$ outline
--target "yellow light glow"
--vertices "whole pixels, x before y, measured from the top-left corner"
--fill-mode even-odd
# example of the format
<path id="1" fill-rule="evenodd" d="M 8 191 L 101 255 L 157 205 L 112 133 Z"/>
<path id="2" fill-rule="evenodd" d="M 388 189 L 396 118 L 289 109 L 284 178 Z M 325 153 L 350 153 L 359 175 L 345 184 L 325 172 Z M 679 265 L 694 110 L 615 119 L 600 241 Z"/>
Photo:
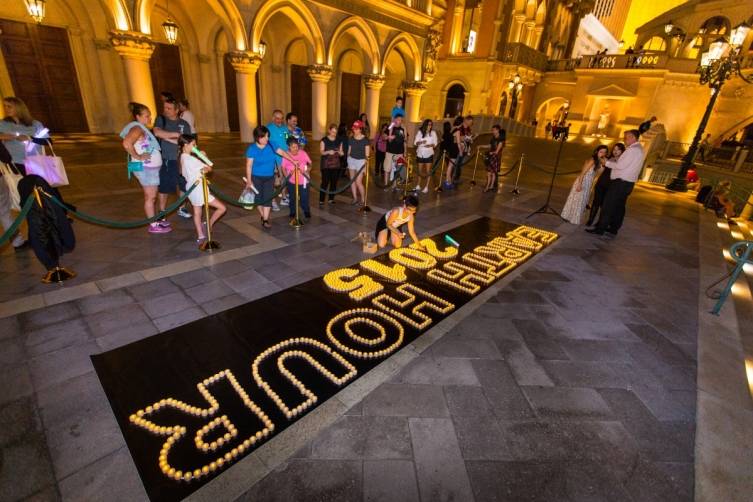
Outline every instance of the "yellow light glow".
<path id="1" fill-rule="evenodd" d="M 753 276 L 753 264 L 749 263 L 747 263 L 743 265 L 743 271 L 748 275 L 749 275 Z"/>
<path id="2" fill-rule="evenodd" d="M 727 222 L 719 221 L 717 223 L 718 228 L 725 230 L 729 230 L 729 226 Z"/>
<path id="3" fill-rule="evenodd" d="M 753 359 L 749 358 L 746 358 L 745 363 L 746 368 L 746 372 L 749 388 L 751 395 L 753 395 Z"/>
<path id="4" fill-rule="evenodd" d="M 725 259 L 729 261 L 734 262 L 734 261 L 731 256 L 728 249 L 724 248 L 722 252 Z"/>
<path id="5" fill-rule="evenodd" d="M 742 233 L 738 230 L 731 230 L 731 232 L 730 232 L 732 236 L 735 240 L 745 240 L 745 239 Z"/>
<path id="6" fill-rule="evenodd" d="M 746 300 L 751 298 L 750 292 L 748 287 L 738 282 L 732 285 L 732 293 L 735 297 Z"/>

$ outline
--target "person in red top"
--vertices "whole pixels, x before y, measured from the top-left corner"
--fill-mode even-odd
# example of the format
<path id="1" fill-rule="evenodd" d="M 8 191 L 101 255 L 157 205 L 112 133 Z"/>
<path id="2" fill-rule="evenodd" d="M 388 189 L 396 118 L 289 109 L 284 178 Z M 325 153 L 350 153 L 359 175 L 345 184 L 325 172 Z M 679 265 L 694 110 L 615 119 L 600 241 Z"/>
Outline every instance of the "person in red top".
<path id="1" fill-rule="evenodd" d="M 282 170 L 287 179 L 288 192 L 291 198 L 290 205 L 290 218 L 296 217 L 296 206 L 294 198 L 297 184 L 300 203 L 300 210 L 303 211 L 306 218 L 311 218 L 309 202 L 309 197 L 308 180 L 304 174 L 308 175 L 311 165 L 311 160 L 306 151 L 300 148 L 300 143 L 296 137 L 292 136 L 287 138 L 288 154 L 291 159 L 283 158 L 282 165 Z M 298 170 L 296 171 L 294 162 L 298 162 Z"/>
<path id="2" fill-rule="evenodd" d="M 687 174 L 687 186 L 688 190 L 692 190 L 697 191 L 700 186 L 699 177 L 696 170 L 696 166 L 694 164 L 689 167 Z"/>

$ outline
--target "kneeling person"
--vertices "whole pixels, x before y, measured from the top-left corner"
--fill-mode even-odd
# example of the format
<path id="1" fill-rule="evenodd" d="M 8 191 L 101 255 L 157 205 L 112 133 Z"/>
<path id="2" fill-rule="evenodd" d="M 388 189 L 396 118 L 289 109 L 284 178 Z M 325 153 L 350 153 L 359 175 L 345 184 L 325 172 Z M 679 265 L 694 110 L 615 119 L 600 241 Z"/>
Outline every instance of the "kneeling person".
<path id="1" fill-rule="evenodd" d="M 376 240 L 379 248 L 385 248 L 389 239 L 395 248 L 401 247 L 403 240 L 406 236 L 405 227 L 407 225 L 408 234 L 416 245 L 421 248 L 420 241 L 415 232 L 414 225 L 415 217 L 419 204 L 418 198 L 414 195 L 408 195 L 403 200 L 403 205 L 393 208 L 381 217 L 377 224 L 375 234 Z"/>

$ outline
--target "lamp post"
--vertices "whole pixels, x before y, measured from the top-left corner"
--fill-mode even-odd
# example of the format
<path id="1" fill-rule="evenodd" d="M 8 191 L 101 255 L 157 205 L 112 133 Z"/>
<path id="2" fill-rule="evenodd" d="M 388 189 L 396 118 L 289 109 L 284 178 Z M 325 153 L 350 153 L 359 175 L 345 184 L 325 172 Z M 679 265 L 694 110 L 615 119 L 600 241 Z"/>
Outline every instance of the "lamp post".
<path id="1" fill-rule="evenodd" d="M 508 82 L 508 87 L 510 91 L 511 95 L 511 102 L 509 116 L 510 118 L 515 119 L 515 115 L 517 107 L 518 101 L 518 97 L 524 86 L 522 79 L 519 74 L 515 74 Z"/>
<path id="2" fill-rule="evenodd" d="M 681 166 L 677 175 L 666 187 L 669 191 L 687 192 L 687 171 L 693 163 L 702 137 L 714 106 L 722 87 L 727 80 L 738 76 L 748 83 L 753 83 L 753 76 L 747 76 L 743 74 L 741 66 L 742 60 L 741 47 L 751 29 L 747 23 L 742 23 L 732 30 L 729 41 L 722 37 L 710 44 L 708 51 L 702 54 L 698 70 L 701 84 L 708 84 L 711 90 L 711 97 L 696 132 L 687 154 L 683 157 Z"/>

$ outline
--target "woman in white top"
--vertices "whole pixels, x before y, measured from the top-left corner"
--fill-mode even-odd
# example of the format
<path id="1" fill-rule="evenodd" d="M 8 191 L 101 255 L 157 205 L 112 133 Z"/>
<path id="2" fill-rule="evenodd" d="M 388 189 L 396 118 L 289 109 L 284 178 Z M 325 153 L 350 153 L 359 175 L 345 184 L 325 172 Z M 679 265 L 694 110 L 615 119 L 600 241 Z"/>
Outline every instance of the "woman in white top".
<path id="1" fill-rule="evenodd" d="M 587 204 L 590 198 L 591 189 L 594 181 L 604 168 L 606 160 L 606 156 L 609 151 L 607 145 L 599 145 L 593 152 L 591 157 L 584 163 L 582 171 L 576 179 L 569 194 L 564 207 L 561 213 L 561 217 L 565 220 L 575 225 L 580 225 Z"/>
<path id="2" fill-rule="evenodd" d="M 195 118 L 189 107 L 190 107 L 189 102 L 185 99 L 181 99 L 183 100 L 178 101 L 179 110 L 180 114 L 180 118 L 184 120 L 189 124 L 190 128 L 190 133 L 195 136 L 196 132 L 195 123 Z"/>
<path id="3" fill-rule="evenodd" d="M 402 241 L 406 236 L 405 229 L 405 225 L 407 225 L 408 234 L 419 249 L 423 249 L 415 232 L 414 225 L 415 215 L 418 209 L 419 201 L 415 195 L 408 195 L 403 200 L 403 205 L 394 208 L 390 210 L 381 217 L 376 226 L 375 235 L 377 243 L 379 248 L 384 248 L 387 244 L 389 239 L 394 247 L 398 248 L 402 246 Z"/>
<path id="4" fill-rule="evenodd" d="M 186 188 L 188 189 L 198 182 L 200 184 L 202 175 L 212 172 L 212 168 L 191 153 L 196 144 L 195 140 L 192 135 L 184 134 L 178 138 L 178 145 L 180 153 L 180 170 L 186 181 Z M 202 217 L 202 213 L 205 203 L 215 209 L 207 223 L 210 229 L 226 212 L 226 206 L 209 193 L 208 201 L 204 200 L 203 186 L 196 186 L 189 195 L 189 199 L 193 207 L 193 219 L 197 233 L 197 244 L 201 245 L 206 239 Z"/>
<path id="5" fill-rule="evenodd" d="M 417 161 L 419 170 L 418 179 L 418 183 L 415 188 L 417 192 L 421 190 L 426 193 L 428 192 L 430 170 L 433 162 L 434 149 L 438 144 L 438 139 L 433 127 L 433 122 L 429 119 L 425 119 L 416 134 L 415 141 Z M 425 180 L 425 187 L 421 189 L 422 181 Z"/>
<path id="6" fill-rule="evenodd" d="M 155 217 L 155 205 L 159 183 L 159 172 L 162 165 L 162 157 L 159 143 L 149 129 L 151 122 L 151 113 L 148 107 L 140 103 L 130 102 L 129 107 L 133 121 L 126 125 L 119 135 L 123 140 L 123 147 L 129 155 L 129 161 L 142 163 L 141 170 L 133 173 L 142 186 L 144 194 L 144 210 L 147 218 Z M 156 221 L 149 225 L 147 232 L 157 234 L 168 233 L 172 230 L 170 226 L 161 224 Z"/>

